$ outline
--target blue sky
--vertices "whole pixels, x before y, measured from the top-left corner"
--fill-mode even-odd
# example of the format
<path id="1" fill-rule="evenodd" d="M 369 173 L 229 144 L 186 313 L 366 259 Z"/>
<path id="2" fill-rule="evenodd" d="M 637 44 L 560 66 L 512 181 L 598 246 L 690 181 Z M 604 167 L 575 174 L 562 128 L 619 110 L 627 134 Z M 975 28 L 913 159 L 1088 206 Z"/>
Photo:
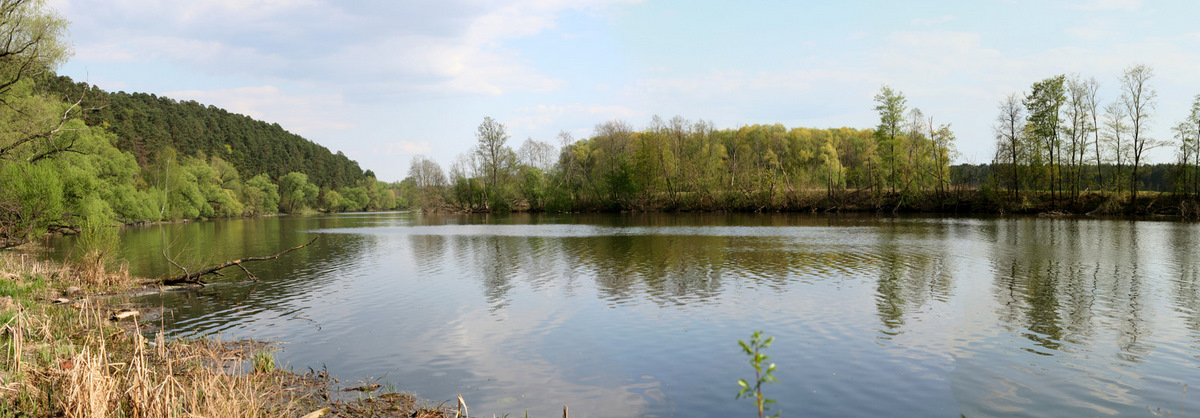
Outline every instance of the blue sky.
<path id="1" fill-rule="evenodd" d="M 1170 139 L 1169 127 L 1183 119 L 1200 88 L 1200 2 L 1131 0 L 843 2 L 770 1 L 486 0 L 409 1 L 243 0 L 148 1 L 128 0 L 47 0 L 69 20 L 76 54 L 59 72 L 111 91 L 145 92 L 211 104 L 277 124 L 354 159 L 386 181 L 403 179 L 414 154 L 428 155 L 447 169 L 456 155 L 470 150 L 477 125 L 488 115 L 506 124 L 514 149 L 527 137 L 556 144 L 560 130 L 585 139 L 597 123 L 619 118 L 641 129 L 655 116 L 710 120 L 719 128 L 759 123 L 812 127 L 874 127 L 873 97 L 884 83 L 900 91 L 937 124 L 952 123 L 964 162 L 987 162 L 994 150 L 992 128 L 1000 99 L 1047 77 L 1067 72 L 1100 81 L 1102 103 L 1119 96 L 1118 78 L 1125 67 L 1144 63 L 1154 68 L 1158 102 L 1149 133 L 1159 139 Z M 1154 162 L 1170 161 L 1174 152 L 1164 147 L 1151 155 Z"/>

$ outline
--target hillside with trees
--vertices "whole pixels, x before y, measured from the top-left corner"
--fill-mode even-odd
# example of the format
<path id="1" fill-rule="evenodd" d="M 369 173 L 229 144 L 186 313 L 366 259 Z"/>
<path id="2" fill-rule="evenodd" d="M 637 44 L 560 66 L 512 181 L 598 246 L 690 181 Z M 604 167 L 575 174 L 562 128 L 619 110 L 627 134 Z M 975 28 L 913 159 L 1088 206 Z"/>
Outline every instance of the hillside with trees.
<path id="1" fill-rule="evenodd" d="M 178 101 L 167 97 L 144 93 L 108 92 L 81 82 L 75 82 L 69 77 L 50 74 L 37 80 L 37 87 L 49 97 L 70 98 L 83 98 L 79 107 L 90 110 L 79 115 L 88 126 L 102 126 L 117 136 L 114 146 L 132 154 L 142 167 L 157 163 L 154 158 L 168 148 L 174 148 L 179 155 L 195 156 L 200 155 L 220 157 L 246 176 L 265 174 L 276 181 L 293 170 L 303 173 L 317 186 L 335 189 L 355 185 L 366 177 L 359 164 L 339 152 L 334 153 L 322 146 L 286 130 L 278 124 L 272 124 L 210 105 L 204 105 L 194 101 Z"/>

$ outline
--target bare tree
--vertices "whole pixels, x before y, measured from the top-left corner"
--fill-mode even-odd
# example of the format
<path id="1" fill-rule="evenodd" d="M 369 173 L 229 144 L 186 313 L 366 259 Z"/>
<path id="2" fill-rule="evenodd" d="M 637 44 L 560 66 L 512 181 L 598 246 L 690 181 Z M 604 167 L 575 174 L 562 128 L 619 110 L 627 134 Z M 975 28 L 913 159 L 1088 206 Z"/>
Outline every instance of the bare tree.
<path id="1" fill-rule="evenodd" d="M 1098 187 L 1103 189 L 1103 181 L 1100 134 L 1099 115 L 1099 107 L 1097 94 L 1100 86 L 1099 83 L 1093 76 L 1085 84 L 1085 102 L 1092 121 L 1091 129 L 1093 136 L 1093 147 L 1095 150 L 1095 161 Z"/>
<path id="2" fill-rule="evenodd" d="M 1200 93 L 1194 99 L 1187 119 L 1187 123 L 1192 133 L 1191 137 L 1193 138 L 1195 142 L 1192 148 L 1193 154 L 1193 179 L 1193 187 L 1194 193 L 1200 193 Z"/>
<path id="3" fill-rule="evenodd" d="M 1179 178 L 1176 183 L 1179 191 L 1185 193 L 1195 193 L 1192 179 L 1196 174 L 1192 167 L 1194 163 L 1192 159 L 1196 148 L 1198 144 L 1198 139 L 1196 133 L 1191 125 L 1187 120 L 1179 123 L 1171 129 L 1174 137 L 1178 142 L 1178 147 Z"/>
<path id="4" fill-rule="evenodd" d="M 1071 178 L 1070 188 L 1073 195 L 1077 197 L 1082 189 L 1083 164 L 1088 151 L 1088 138 L 1093 128 L 1090 121 L 1088 102 L 1088 84 L 1076 74 L 1071 74 L 1066 81 L 1067 102 L 1065 110 L 1067 127 L 1065 127 L 1068 138 L 1068 149 L 1070 156 L 1068 160 L 1068 174 Z"/>
<path id="5" fill-rule="evenodd" d="M 997 149 L 996 160 L 1002 160 L 1009 165 L 1010 174 L 1009 179 L 1010 190 L 1014 201 L 1019 200 L 1020 187 L 1019 164 L 1023 158 L 1022 135 L 1025 130 L 1025 108 L 1023 104 L 1023 96 L 1019 93 L 1012 93 L 1002 100 L 999 106 L 1000 113 L 993 128 L 997 139 Z"/>
<path id="6" fill-rule="evenodd" d="M 1127 138 L 1130 128 L 1127 122 L 1127 115 L 1123 110 L 1120 103 L 1114 102 L 1105 107 L 1104 130 L 1104 141 L 1112 154 L 1112 161 L 1116 164 L 1113 182 L 1115 191 L 1119 193 L 1123 187 L 1121 178 L 1124 174 L 1123 170 L 1125 161 L 1128 156 L 1128 142 Z"/>
<path id="7" fill-rule="evenodd" d="M 914 107 L 909 110 L 905 124 L 907 130 L 902 148 L 905 153 L 906 162 L 901 170 L 902 176 L 901 182 L 905 191 L 916 182 L 918 187 L 923 186 L 924 182 L 916 181 L 927 171 L 924 165 L 927 155 L 927 143 L 929 139 L 925 135 L 927 122 L 924 113 L 918 108 Z"/>
<path id="8" fill-rule="evenodd" d="M 930 116 L 928 125 L 933 151 L 933 156 L 935 168 L 934 173 L 937 185 L 937 189 L 939 194 L 939 199 L 943 199 L 945 195 L 949 190 L 950 184 L 950 178 L 949 164 L 952 159 L 956 158 L 959 154 L 954 144 L 955 137 L 950 124 L 943 124 L 935 130 L 934 126 L 933 118 Z"/>
<path id="9" fill-rule="evenodd" d="M 437 187 L 441 187 L 446 185 L 446 178 L 440 166 L 434 161 L 423 155 L 414 155 L 411 165 L 408 176 L 413 178 L 416 187 L 420 188 Z"/>
<path id="10" fill-rule="evenodd" d="M 537 168 L 544 172 L 548 172 L 554 167 L 557 151 L 554 146 L 549 143 L 535 140 L 528 137 L 517 151 L 518 161 L 522 164 Z"/>
<path id="11" fill-rule="evenodd" d="M 1121 78 L 1121 86 L 1122 94 L 1119 101 L 1130 122 L 1132 161 L 1130 211 L 1135 210 L 1138 188 L 1138 172 L 1146 151 L 1158 147 L 1161 143 L 1149 137 L 1146 132 L 1153 111 L 1156 106 L 1157 92 L 1148 82 L 1153 76 L 1153 68 L 1143 64 L 1139 64 L 1130 67 L 1125 70 Z"/>

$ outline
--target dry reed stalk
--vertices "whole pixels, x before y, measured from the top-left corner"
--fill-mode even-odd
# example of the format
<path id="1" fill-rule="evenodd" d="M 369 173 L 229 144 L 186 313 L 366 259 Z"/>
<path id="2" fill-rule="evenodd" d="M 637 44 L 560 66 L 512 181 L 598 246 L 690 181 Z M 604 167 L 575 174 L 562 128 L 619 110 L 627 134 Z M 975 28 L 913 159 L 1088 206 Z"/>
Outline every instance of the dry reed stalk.
<path id="1" fill-rule="evenodd" d="M 59 397 L 60 407 L 68 417 L 103 417 L 108 416 L 111 409 L 116 403 L 118 380 L 108 372 L 107 353 L 104 345 L 99 345 L 96 355 L 92 353 L 92 349 L 86 345 L 72 360 L 74 365 L 66 372 L 64 396 Z"/>
<path id="2" fill-rule="evenodd" d="M 24 314 L 22 310 L 18 308 L 15 313 L 14 318 L 8 323 L 16 322 L 15 326 L 6 324 L 4 329 L 9 333 L 11 340 L 11 354 L 13 369 L 18 376 L 22 372 L 23 343 L 23 339 L 22 325 Z"/>

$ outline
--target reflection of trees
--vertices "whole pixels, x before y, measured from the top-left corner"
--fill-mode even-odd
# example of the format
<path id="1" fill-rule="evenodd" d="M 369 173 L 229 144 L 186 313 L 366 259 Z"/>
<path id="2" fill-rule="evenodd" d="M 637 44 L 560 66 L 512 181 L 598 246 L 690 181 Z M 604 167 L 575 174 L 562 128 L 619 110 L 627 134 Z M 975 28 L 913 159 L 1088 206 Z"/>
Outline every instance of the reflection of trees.
<path id="1" fill-rule="evenodd" d="M 507 302 L 507 295 L 516 283 L 526 283 L 536 292 L 560 287 L 569 293 L 576 277 L 589 277 L 593 282 L 600 298 L 615 303 L 644 298 L 660 305 L 699 303 L 714 300 L 723 290 L 729 279 L 752 286 L 783 290 L 793 281 L 827 280 L 833 278 L 858 277 L 888 260 L 903 264 L 902 273 L 896 276 L 900 290 L 891 298 L 909 306 L 920 306 L 932 296 L 944 299 L 953 281 L 942 257 L 930 257 L 925 249 L 895 257 L 880 257 L 857 244 L 839 244 L 828 231 L 816 230 L 815 236 L 789 236 L 659 234 L 653 228 L 586 236 L 531 236 L 479 235 L 449 237 L 453 262 L 459 266 L 472 266 L 478 272 L 487 300 L 499 308 Z M 736 226 L 745 221 L 738 216 L 695 216 L 609 217 L 623 227 L 690 227 L 708 221 Z M 777 217 L 756 216 L 754 225 L 788 226 Z M 499 224 L 508 218 L 496 218 L 486 222 Z M 414 248 L 422 251 L 428 247 L 414 244 Z M 426 259 L 440 259 L 432 254 Z"/>
<path id="2" fill-rule="evenodd" d="M 446 252 L 446 237 L 441 235 L 411 235 L 408 237 L 410 246 L 412 250 L 414 262 L 419 271 L 424 274 L 432 274 L 440 271 L 445 261 L 442 258 Z"/>
<path id="3" fill-rule="evenodd" d="M 1194 224 L 1178 224 L 1172 226 L 1171 235 L 1171 256 L 1173 260 L 1172 267 L 1176 273 L 1171 289 L 1177 312 L 1182 316 L 1192 338 L 1191 348 L 1200 350 L 1200 283 L 1198 283 L 1198 262 L 1195 249 L 1200 245 L 1196 238 L 1196 229 Z"/>
<path id="4" fill-rule="evenodd" d="M 353 234 L 324 234 L 312 245 L 271 261 L 247 266 L 258 277 L 258 281 L 247 281 L 241 271 L 213 280 L 219 284 L 188 292 L 165 293 L 149 297 L 144 302 L 153 305 L 172 306 L 172 314 L 163 316 L 164 328 L 186 333 L 220 331 L 258 315 L 271 314 L 280 317 L 302 317 L 295 301 L 309 294 L 318 294 L 340 278 L 337 272 L 360 260 L 362 254 L 370 253 L 377 237 Z M 357 221 L 347 218 L 289 217 L 267 217 L 170 224 L 151 228 L 127 230 L 122 235 L 122 252 L 131 255 L 130 262 L 141 275 L 156 276 L 170 272 L 161 256 L 164 242 L 175 251 L 187 249 L 199 253 L 187 260 L 197 264 L 257 255 L 267 255 L 305 242 L 314 236 L 309 231 L 322 228 L 338 228 Z M 195 321 L 199 318 L 204 318 L 201 324 Z"/>
<path id="5" fill-rule="evenodd" d="M 1039 266 L 1030 266 L 1025 277 L 1024 287 L 1026 291 L 1025 299 L 1027 303 L 1026 316 L 1028 321 L 1026 337 L 1038 345 L 1051 350 L 1060 349 L 1063 332 L 1058 313 L 1059 305 L 1058 293 L 1060 280 L 1060 264 L 1055 261 L 1048 261 L 1044 269 Z"/>
<path id="6" fill-rule="evenodd" d="M 1139 271 L 1136 223 L 1057 220 L 1017 219 L 996 221 L 996 228 L 988 231 L 994 243 L 992 253 L 993 295 L 996 299 L 999 319 L 1012 331 L 1020 333 L 1038 346 L 1050 350 L 1068 349 L 1063 343 L 1082 344 L 1092 339 L 1098 317 L 1108 317 L 1112 320 L 1100 322 L 1116 332 L 1120 357 L 1137 362 L 1148 350 L 1141 341 L 1149 332 L 1142 292 L 1143 274 Z"/>
<path id="7" fill-rule="evenodd" d="M 945 264 L 950 254 L 946 244 L 948 228 L 943 224 L 927 225 L 906 225 L 893 222 L 878 228 L 878 242 L 872 250 L 878 264 L 878 278 L 876 282 L 876 308 L 884 329 L 880 331 L 889 337 L 902 333 L 907 311 L 918 310 L 932 299 L 946 301 L 953 287 L 952 270 Z"/>
<path id="8" fill-rule="evenodd" d="M 509 237 L 490 237 L 469 237 L 468 240 L 477 241 L 474 264 L 481 267 L 483 275 L 483 284 L 485 288 L 485 294 L 489 303 L 493 304 L 495 310 L 507 305 L 507 292 L 513 288 L 512 279 L 519 260 L 519 255 L 514 245 L 504 245 L 511 243 L 502 241 L 514 241 Z"/>

